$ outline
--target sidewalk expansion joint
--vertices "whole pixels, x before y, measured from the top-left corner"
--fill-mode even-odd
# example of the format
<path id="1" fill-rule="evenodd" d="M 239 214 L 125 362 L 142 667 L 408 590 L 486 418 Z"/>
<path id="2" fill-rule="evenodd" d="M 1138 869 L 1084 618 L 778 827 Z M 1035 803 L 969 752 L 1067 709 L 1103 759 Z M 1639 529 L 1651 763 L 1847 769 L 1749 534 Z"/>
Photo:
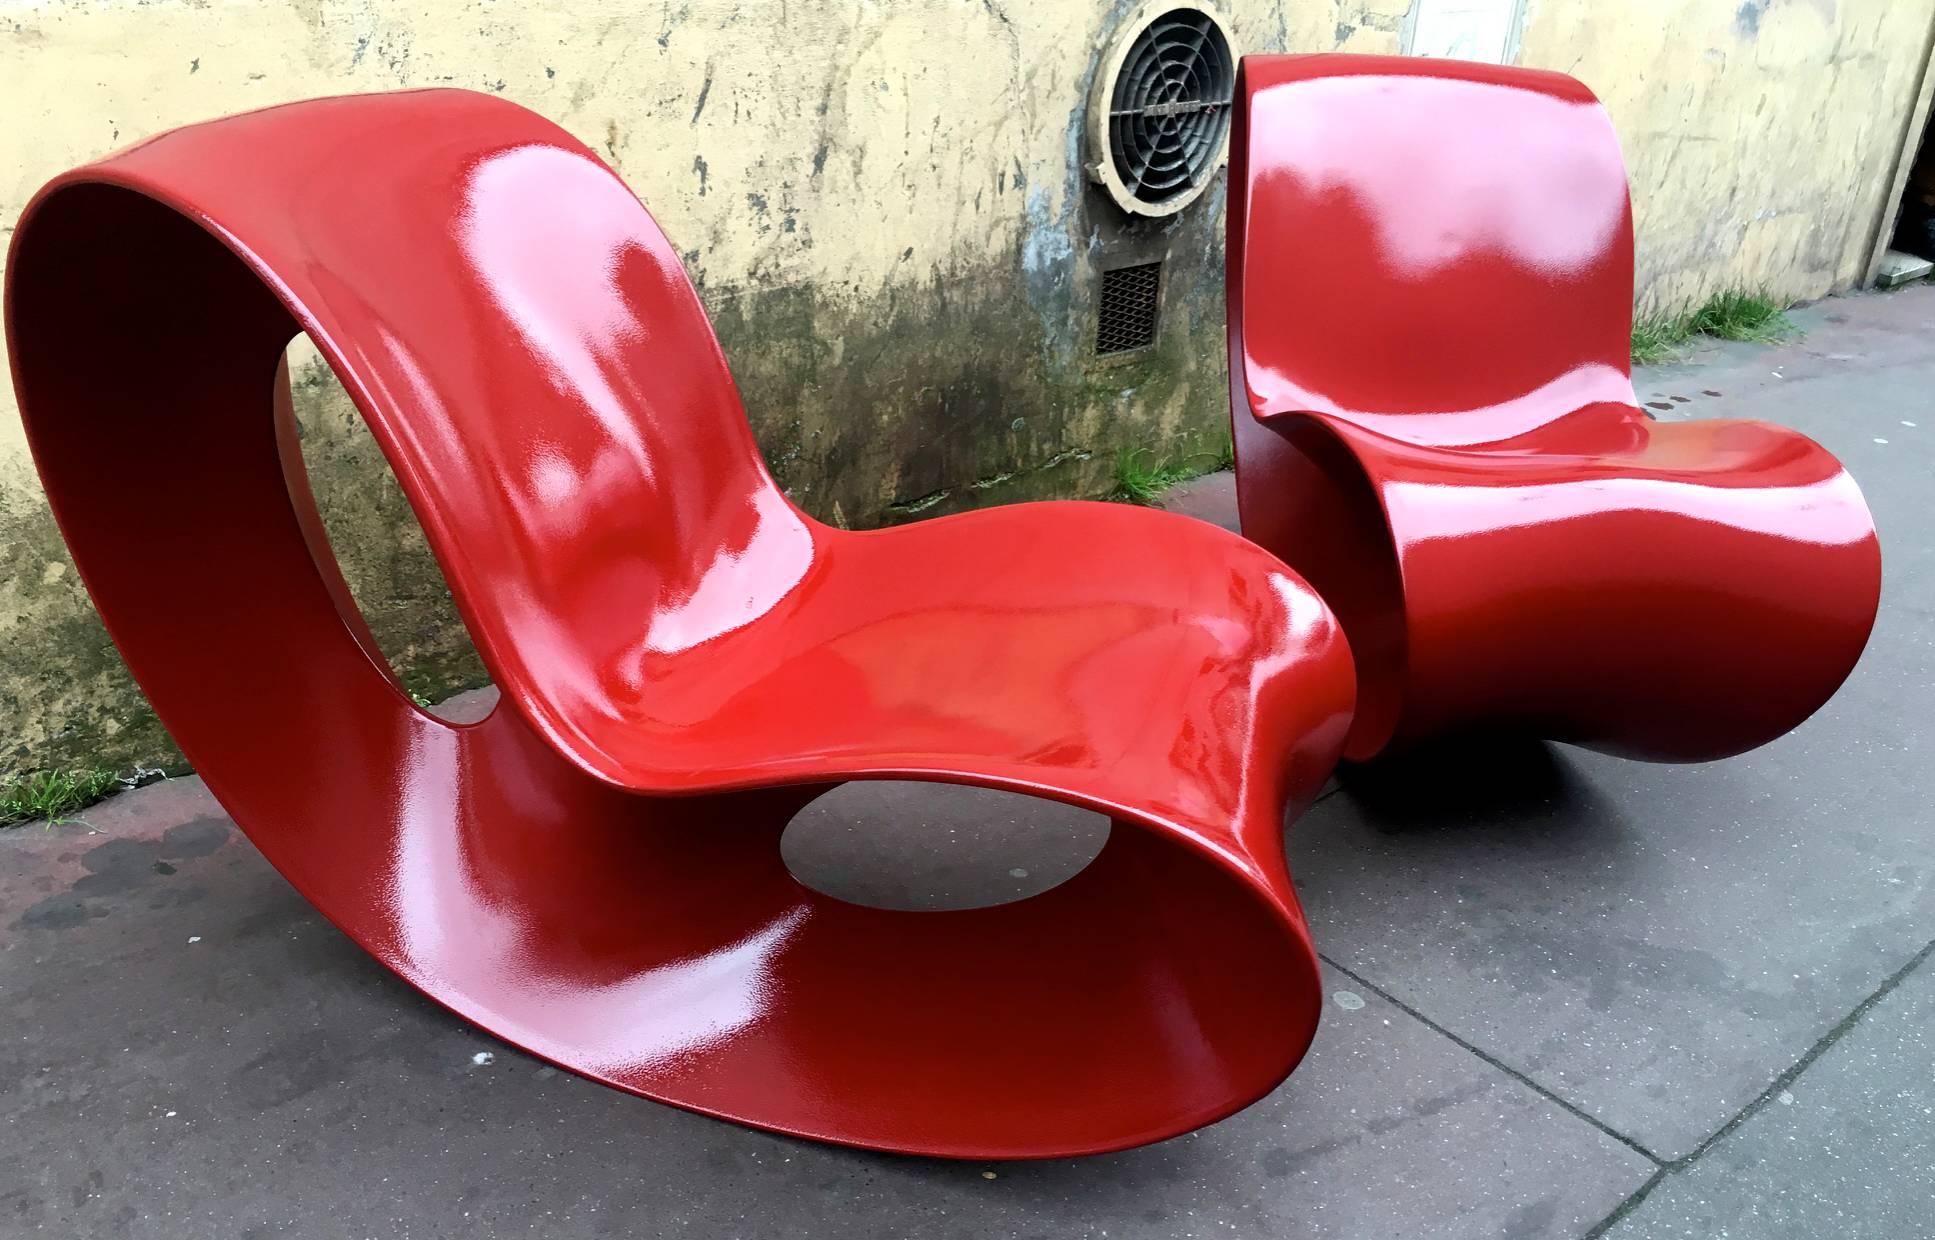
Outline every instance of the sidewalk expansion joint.
<path id="1" fill-rule="evenodd" d="M 1319 953 L 1320 958 L 1333 969 L 1495 1069 L 1503 1073 L 1559 1108 L 1640 1155 L 1660 1169 L 1649 1183 L 1655 1182 L 1668 1166 L 1667 1162 L 1632 1138 L 1620 1132 L 1524 1073 L 1437 1022 L 1416 1008 L 1328 956 Z"/>
<path id="2" fill-rule="evenodd" d="M 1472 1043 L 1353 970 L 1320 953 L 1320 958 L 1331 968 L 1559 1108 L 1647 1159 L 1656 1168 L 1652 1175 L 1609 1214 L 1585 1234 L 1582 1240 L 1598 1240 L 1636 1209 L 1668 1176 L 1688 1169 L 1735 1130 L 1777 1099 L 1823 1054 L 1857 1026 L 1868 1013 L 1935 954 L 1935 940 L 1922 947 L 1849 1012 L 1760 1093 L 1686 1155 L 1672 1160 L 1663 1159 L 1633 1138 L 1613 1128 L 1518 1069 Z"/>
<path id="3" fill-rule="evenodd" d="M 1687 1155 L 1666 1163 L 1609 1215 L 1585 1235 L 1581 1240 L 1598 1240 L 1637 1208 L 1668 1176 L 1688 1169 L 1727 1136 L 1768 1106 L 1786 1090 L 1823 1054 L 1857 1026 L 1869 1011 L 1892 992 L 1935 953 L 1935 941 L 1931 941 L 1918 951 L 1809 1048 L 1804 1054 L 1751 1101 Z"/>

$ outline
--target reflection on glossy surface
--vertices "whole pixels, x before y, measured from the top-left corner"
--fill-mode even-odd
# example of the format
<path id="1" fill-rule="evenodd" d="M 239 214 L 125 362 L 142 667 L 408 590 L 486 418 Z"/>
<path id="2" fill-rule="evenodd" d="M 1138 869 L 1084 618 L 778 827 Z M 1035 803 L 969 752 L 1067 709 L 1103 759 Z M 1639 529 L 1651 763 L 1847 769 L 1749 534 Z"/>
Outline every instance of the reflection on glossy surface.
<path id="1" fill-rule="evenodd" d="M 1229 245 L 1232 404 L 1244 532 L 1294 566 L 1340 614 L 1357 657 L 1361 697 L 1347 753 L 1355 758 L 1455 727 L 1525 731 L 1653 760 L 1723 757 L 1771 740 L 1801 722 L 1839 687 L 1866 642 L 1878 599 L 1880 562 L 1872 520 L 1855 484 L 1818 444 L 1785 429 L 1746 421 L 1655 424 L 1639 411 L 1629 376 L 1633 251 L 1626 178 L 1610 121 L 1584 86 L 1559 74 L 1438 60 L 1316 56 L 1246 58 L 1233 137 Z"/>
<path id="2" fill-rule="evenodd" d="M 431 91 L 294 104 L 173 132 L 55 181 L 27 211 L 9 262 L 8 332 L 31 444 L 70 548 L 125 658 L 192 762 L 272 862 L 346 933 L 433 998 L 506 1039 L 613 1086 L 711 1114 L 833 1141 L 958 1156 L 1044 1156 L 1131 1146 L 1214 1120 L 1272 1088 L 1304 1053 L 1320 1006 L 1315 957 L 1281 857 L 1281 816 L 1314 797 L 1344 744 L 1354 699 L 1351 661 L 1334 616 L 1300 579 L 1246 541 L 1187 519 L 1114 505 L 1058 504 L 980 512 L 875 534 L 828 530 L 797 511 L 767 477 L 709 325 L 671 247 L 627 189 L 580 144 L 533 114 L 485 95 Z M 790 817 L 829 786 L 863 776 L 959 781 L 1039 795 L 1108 814 L 1117 825 L 1094 863 L 1051 891 L 1001 907 L 919 914 L 860 907 L 806 889 L 784 869 L 778 839 Z M 293 454 L 281 350 L 305 329 L 345 381 L 408 493 L 505 701 L 483 722 L 455 727 L 417 710 L 390 679 L 335 572 Z"/>

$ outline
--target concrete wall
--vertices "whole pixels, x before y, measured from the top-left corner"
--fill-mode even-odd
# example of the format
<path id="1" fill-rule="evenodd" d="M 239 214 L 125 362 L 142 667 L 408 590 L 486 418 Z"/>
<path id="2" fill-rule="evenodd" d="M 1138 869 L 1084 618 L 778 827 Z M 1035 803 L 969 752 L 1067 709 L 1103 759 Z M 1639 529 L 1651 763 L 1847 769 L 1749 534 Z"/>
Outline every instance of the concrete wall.
<path id="1" fill-rule="evenodd" d="M 1518 58 L 1523 63 L 1562 70 L 1586 81 L 1606 104 L 1622 137 L 1632 180 L 1638 240 L 1640 301 L 1660 310 L 1684 306 L 1726 288 L 1761 289 L 1785 300 L 1808 299 L 1851 287 L 1864 278 L 1928 55 L 1935 5 L 1928 0 L 1625 0 L 1617 5 L 1576 0 L 1530 0 Z"/>
<path id="2" fill-rule="evenodd" d="M 1100 495 L 1129 448 L 1170 459 L 1217 450 L 1225 408 L 1220 274 L 1222 186 L 1173 221 L 1127 228 L 1080 176 L 1082 110 L 1099 43 L 1133 7 L 1124 0 L 624 1 L 419 0 L 408 7 L 365 0 L 16 0 L 0 8 L 0 241 L 33 189 L 56 171 L 153 131 L 215 114 L 320 94 L 447 83 L 500 93 L 550 115 L 607 156 L 687 255 L 775 471 L 797 500 L 820 517 L 856 527 L 1047 495 Z M 1934 0 L 1515 1 L 1510 46 L 1523 62 L 1569 70 L 1601 91 L 1626 137 L 1639 201 L 1644 297 L 1674 303 L 1732 284 L 1809 297 L 1856 280 L 1923 62 Z M 0 774 L 37 765 L 155 763 L 170 752 L 94 618 L 38 494 L 8 393 L 0 422 Z M 297 387 L 307 456 L 337 549 L 381 639 L 418 690 L 432 697 L 480 676 L 402 499 L 331 377 L 299 350 Z M 1225 6 L 1242 50 L 1399 51 L 1415 17 L 1409 0 L 1233 0 Z M 1161 345 L 1127 364 L 1089 358 L 1098 265 L 1142 255 L 1167 257 L 1168 282 Z"/>

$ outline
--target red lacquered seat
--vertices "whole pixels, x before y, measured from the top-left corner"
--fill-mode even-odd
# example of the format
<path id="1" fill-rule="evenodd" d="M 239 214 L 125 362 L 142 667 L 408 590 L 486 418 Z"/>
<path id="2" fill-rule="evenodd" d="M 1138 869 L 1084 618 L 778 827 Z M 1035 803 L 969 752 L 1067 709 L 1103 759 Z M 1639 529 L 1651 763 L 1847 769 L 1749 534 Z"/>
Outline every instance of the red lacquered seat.
<path id="1" fill-rule="evenodd" d="M 1317 793 L 1349 730 L 1353 671 L 1336 619 L 1300 580 L 1251 543 L 1181 517 L 1101 504 L 1034 504 L 868 534 L 832 530 L 799 513 L 768 477 L 711 329 L 673 250 L 634 196 L 588 149 L 539 116 L 487 95 L 430 91 L 294 104 L 170 132 L 55 180 L 25 212 L 8 264 L 8 327 L 16 382 L 37 463 L 74 557 L 127 662 L 198 771 L 268 858 L 340 928 L 428 996 L 516 1045 L 618 1088 L 717 1116 L 830 1141 L 943 1155 L 1022 1158 L 1104 1150 L 1169 1136 L 1222 1116 L 1270 1090 L 1304 1054 L 1320 1005 L 1316 963 L 1280 851 L 1282 816 Z M 1117 827 L 1091 867 L 1041 896 L 995 908 L 918 914 L 859 907 L 807 890 L 783 866 L 777 837 L 796 810 L 842 780 L 885 777 L 972 783 L 1105 812 Z M 416 510 L 504 702 L 484 723 L 456 727 L 417 709 L 393 681 L 342 584 L 301 473 L 279 359 L 299 329 L 312 336 L 368 421 Z"/>
<path id="2" fill-rule="evenodd" d="M 1634 247 L 1626 177 L 1612 124 L 1585 86 L 1560 74 L 1438 60 L 1327 55 L 1248 57 L 1242 64 L 1233 142 L 1228 236 L 1230 368 L 1242 530 L 1288 562 L 1338 610 L 1358 661 L 1359 705 L 1346 755 L 1359 758 L 1452 729 L 1520 731 L 1656 761 L 1730 756 L 1779 736 L 1805 719 L 1840 686 L 1866 643 L 1878 602 L 1880 558 L 1872 520 L 1855 484 L 1822 447 L 1786 428 L 1746 421 L 1653 422 L 1639 409 L 1629 375 Z"/>

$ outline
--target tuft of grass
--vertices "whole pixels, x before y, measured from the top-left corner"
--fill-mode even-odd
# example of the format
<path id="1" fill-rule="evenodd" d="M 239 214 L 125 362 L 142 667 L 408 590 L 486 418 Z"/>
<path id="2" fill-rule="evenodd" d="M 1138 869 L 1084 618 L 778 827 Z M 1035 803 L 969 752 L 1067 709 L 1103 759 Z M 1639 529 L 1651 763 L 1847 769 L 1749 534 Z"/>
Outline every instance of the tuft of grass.
<path id="1" fill-rule="evenodd" d="M 1693 332 L 1728 340 L 1756 342 L 1771 342 L 1786 338 L 1794 329 L 1782 306 L 1763 296 L 1737 291 L 1717 293 L 1693 313 L 1690 326 Z"/>
<path id="2" fill-rule="evenodd" d="M 1235 465 L 1235 451 L 1233 437 L 1229 430 L 1225 428 L 1219 446 L 1216 451 L 1214 463 L 1208 472 L 1223 472 L 1233 469 Z"/>
<path id="3" fill-rule="evenodd" d="M 0 826 L 10 826 L 43 818 L 51 826 L 70 819 L 77 812 L 120 790 L 126 785 L 112 771 L 93 769 L 30 772 L 15 779 L 0 789 Z"/>
<path id="4" fill-rule="evenodd" d="M 1155 505 L 1168 489 L 1196 475 L 1184 465 L 1157 461 L 1149 450 L 1136 449 L 1124 452 L 1118 459 L 1116 474 L 1117 487 L 1113 497 L 1121 501 L 1144 505 Z"/>
<path id="5" fill-rule="evenodd" d="M 1634 364 L 1654 364 L 1671 360 L 1692 334 L 1688 328 L 1689 320 L 1684 316 L 1647 315 L 1635 318 L 1632 326 L 1631 345 L 1631 359 Z"/>
<path id="6" fill-rule="evenodd" d="M 1147 449 L 1128 450 L 1118 458 L 1116 474 L 1117 486 L 1110 499 L 1147 506 L 1157 505 L 1165 493 L 1175 486 L 1205 474 L 1231 468 L 1234 462 L 1233 444 L 1226 435 L 1222 445 L 1213 450 L 1199 452 L 1171 461 L 1160 461 Z"/>
<path id="7" fill-rule="evenodd" d="M 1634 364 L 1653 364 L 1672 360 L 1686 343 L 1702 335 L 1727 340 L 1770 343 L 1791 337 L 1797 331 L 1780 304 L 1764 296 L 1737 290 L 1719 292 L 1693 310 L 1679 313 L 1642 315 L 1634 319 L 1631 336 L 1631 358 Z"/>

